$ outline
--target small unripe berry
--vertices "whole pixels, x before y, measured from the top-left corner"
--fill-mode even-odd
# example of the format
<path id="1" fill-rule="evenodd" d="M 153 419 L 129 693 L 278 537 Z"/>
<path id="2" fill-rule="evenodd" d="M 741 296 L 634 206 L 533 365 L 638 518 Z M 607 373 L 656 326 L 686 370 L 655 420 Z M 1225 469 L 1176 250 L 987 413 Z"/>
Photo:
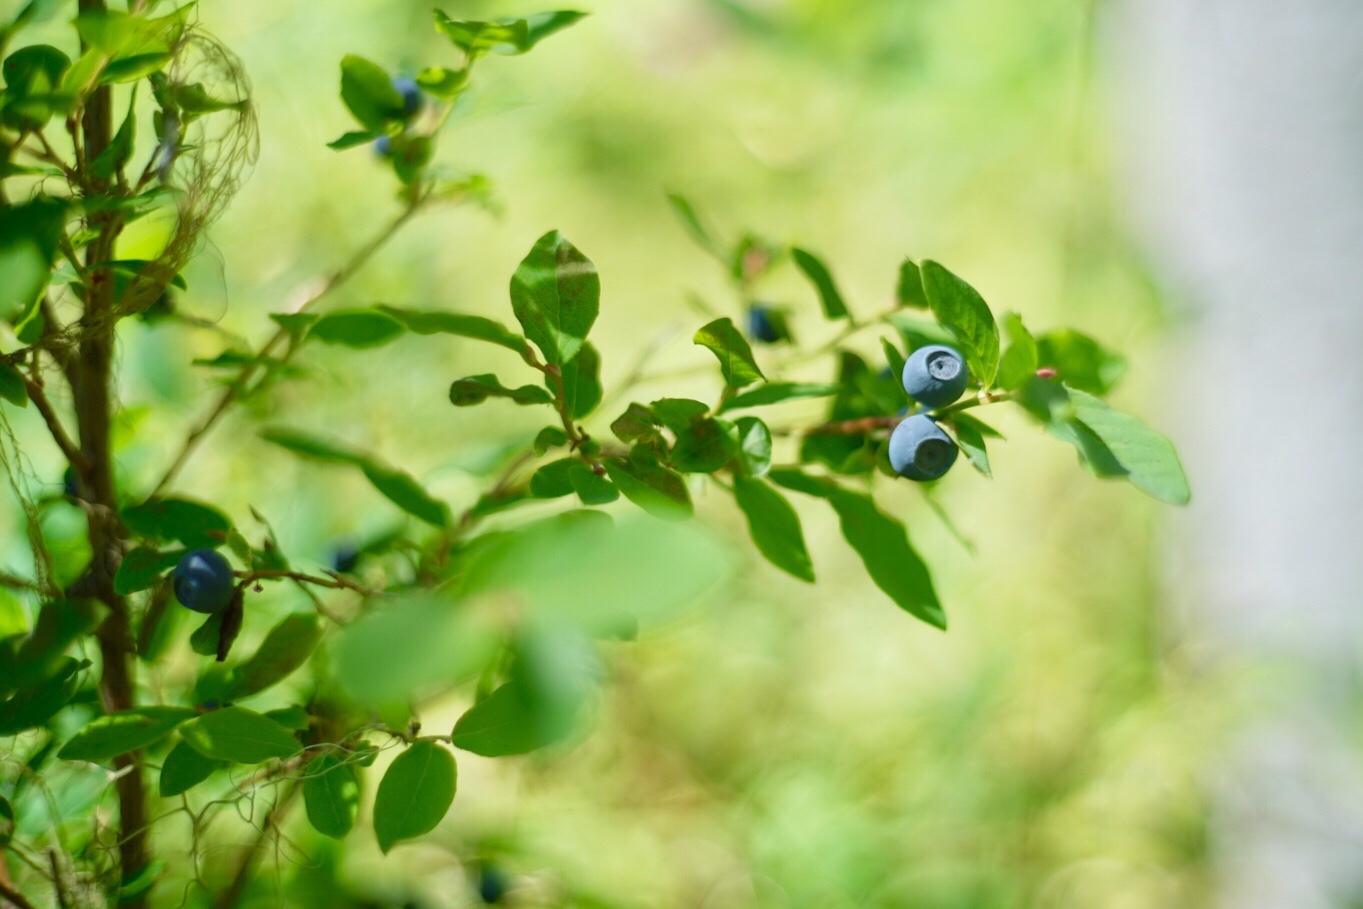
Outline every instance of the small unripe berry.
<path id="1" fill-rule="evenodd" d="M 752 304 L 748 311 L 748 334 L 754 340 L 764 343 L 776 343 L 782 339 L 782 334 L 771 309 L 761 304 Z"/>
<path id="2" fill-rule="evenodd" d="M 207 614 L 215 613 L 226 607 L 232 600 L 235 582 L 231 567 L 226 558 L 213 549 L 198 549 L 186 553 L 178 563 L 173 573 L 173 586 L 176 597 L 182 605 L 194 611 Z"/>
<path id="3" fill-rule="evenodd" d="M 958 448 L 952 439 L 928 416 L 920 413 L 908 417 L 898 424 L 890 437 L 889 446 L 889 458 L 892 466 L 897 473 L 909 479 L 922 482 L 939 478 L 949 470 L 957 458 Z"/>
<path id="4" fill-rule="evenodd" d="M 392 85 L 403 99 L 405 119 L 410 119 L 420 111 L 425 101 L 421 90 L 415 80 L 409 77 L 397 77 L 392 80 Z"/>
<path id="5" fill-rule="evenodd" d="M 486 904 L 500 904 L 510 888 L 510 883 L 505 873 L 495 865 L 486 864 L 482 867 L 479 879 L 479 897 Z"/>
<path id="6" fill-rule="evenodd" d="M 963 358 L 957 350 L 943 345 L 931 345 L 914 350 L 905 363 L 902 380 L 905 391 L 912 397 L 928 408 L 940 407 L 953 403 L 964 393 L 968 380 L 968 371 Z"/>

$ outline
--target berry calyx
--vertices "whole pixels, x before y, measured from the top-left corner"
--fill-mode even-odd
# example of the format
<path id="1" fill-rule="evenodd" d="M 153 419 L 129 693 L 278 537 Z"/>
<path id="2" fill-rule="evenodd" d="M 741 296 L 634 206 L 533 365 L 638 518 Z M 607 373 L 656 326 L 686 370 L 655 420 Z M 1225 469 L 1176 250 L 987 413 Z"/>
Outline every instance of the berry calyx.
<path id="1" fill-rule="evenodd" d="M 957 445 L 928 415 L 920 413 L 907 417 L 894 429 L 889 442 L 889 458 L 892 466 L 897 473 L 911 480 L 922 482 L 937 479 L 946 473 L 954 463 L 958 455 Z"/>
<path id="2" fill-rule="evenodd" d="M 962 355 L 956 349 L 943 345 L 930 345 L 914 350 L 905 363 L 902 379 L 905 392 L 928 408 L 940 407 L 953 403 L 964 393 L 968 380 L 968 371 Z"/>

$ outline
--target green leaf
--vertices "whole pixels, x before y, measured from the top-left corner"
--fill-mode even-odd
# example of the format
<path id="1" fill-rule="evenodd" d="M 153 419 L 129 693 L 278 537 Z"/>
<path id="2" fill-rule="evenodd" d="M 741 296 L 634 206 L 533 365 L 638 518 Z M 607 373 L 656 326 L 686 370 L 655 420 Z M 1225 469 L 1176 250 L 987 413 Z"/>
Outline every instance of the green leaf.
<path id="1" fill-rule="evenodd" d="M 245 662 L 233 668 L 228 675 L 221 697 L 230 700 L 236 700 L 256 694 L 281 681 L 304 664 L 320 640 L 323 632 L 323 627 L 318 617 L 311 613 L 295 613 L 287 616 L 272 629 L 255 653 Z"/>
<path id="2" fill-rule="evenodd" d="M 64 663 L 65 652 L 74 642 L 94 630 L 100 623 L 106 613 L 105 607 L 93 600 L 81 599 L 61 599 L 46 602 L 42 605 L 32 632 L 20 641 L 13 655 L 6 653 L 0 661 L 0 693 L 27 687 L 55 674 Z"/>
<path id="3" fill-rule="evenodd" d="M 701 222 L 692 205 L 687 199 L 679 194 L 669 193 L 667 197 L 677 215 L 688 232 L 698 245 L 728 266 L 728 256 L 723 244 L 716 240 Z"/>
<path id="4" fill-rule="evenodd" d="M 763 421 L 755 417 L 741 417 L 735 423 L 738 434 L 739 446 L 736 462 L 740 475 L 751 478 L 762 477 L 770 470 L 772 458 L 772 437 L 769 429 Z"/>
<path id="5" fill-rule="evenodd" d="M 899 274 L 896 291 L 896 300 L 901 307 L 928 308 L 929 304 L 924 291 L 922 277 L 919 267 L 913 260 L 906 258 L 900 265 Z"/>
<path id="6" fill-rule="evenodd" d="M 312 326 L 307 336 L 308 340 L 316 339 L 326 343 L 360 349 L 381 346 L 401 336 L 404 332 L 404 326 L 393 316 L 375 309 L 353 309 L 332 312 L 321 316 Z"/>
<path id="7" fill-rule="evenodd" d="M 611 430 L 620 441 L 627 443 L 655 437 L 660 420 L 652 408 L 632 401 L 625 413 L 611 423 Z"/>
<path id="8" fill-rule="evenodd" d="M 191 634 L 190 645 L 193 652 L 205 656 L 212 656 L 217 654 L 223 620 L 224 610 L 211 615 Z"/>
<path id="9" fill-rule="evenodd" d="M 577 354 L 562 366 L 562 378 L 564 389 L 565 407 L 573 419 L 582 419 L 589 415 L 601 401 L 603 392 L 599 377 L 600 357 L 594 346 L 585 342 Z"/>
<path id="10" fill-rule="evenodd" d="M 376 309 L 397 321 L 409 331 L 420 335 L 449 334 L 489 342 L 519 353 L 526 349 L 525 339 L 509 330 L 500 323 L 483 317 L 443 311 L 421 311 L 381 305 Z"/>
<path id="11" fill-rule="evenodd" d="M 391 598 L 368 610 L 362 618 L 341 629 L 330 649 L 332 670 L 342 690 L 359 703 L 369 706 L 406 701 L 428 686 L 447 686 L 478 676 L 496 650 L 501 638 L 459 603 L 423 596 L 410 595 Z"/>
<path id="12" fill-rule="evenodd" d="M 751 535 L 759 551 L 775 566 L 797 578 L 812 583 L 815 578 L 812 564 L 805 543 L 798 515 L 788 501 L 774 487 L 759 479 L 747 479 L 735 478 L 733 489 L 735 500 L 746 517 Z"/>
<path id="13" fill-rule="evenodd" d="M 103 762 L 125 753 L 145 748 L 159 741 L 195 715 L 195 710 L 188 708 L 155 706 L 132 709 L 97 718 L 82 729 L 58 753 L 58 757 L 66 760 L 96 762 Z"/>
<path id="14" fill-rule="evenodd" d="M 454 20 L 441 11 L 435 10 L 435 24 L 437 31 L 447 36 L 455 45 L 473 58 L 490 51 L 502 54 L 516 55 L 527 52 L 543 39 L 583 18 L 585 13 L 570 11 L 543 12 L 524 18 L 505 18 L 491 22 Z"/>
<path id="15" fill-rule="evenodd" d="M 553 398 L 544 388 L 533 385 L 526 385 L 513 389 L 503 386 L 494 374 L 481 374 L 459 379 L 452 383 L 449 394 L 451 402 L 458 407 L 475 406 L 493 397 L 509 399 L 520 405 L 545 404 L 553 404 Z"/>
<path id="16" fill-rule="evenodd" d="M 300 731 L 308 729 L 310 725 L 310 718 L 306 709 L 300 706 L 293 706 L 273 709 L 265 712 L 264 716 L 291 730 Z"/>
<path id="17" fill-rule="evenodd" d="M 1037 343 L 1016 313 L 1009 312 L 1004 314 L 1002 321 L 1004 332 L 1009 339 L 1009 346 L 1001 358 L 998 377 L 998 385 L 1007 390 L 1014 390 L 1026 384 L 1035 374 L 1039 364 Z"/>
<path id="18" fill-rule="evenodd" d="M 388 74 L 382 67 L 357 55 L 346 55 L 342 61 L 341 98 L 356 119 L 367 129 L 374 132 L 381 132 L 388 121 L 402 121 L 406 115 L 403 98 L 393 86 Z"/>
<path id="19" fill-rule="evenodd" d="M 882 349 L 885 354 L 888 368 L 892 377 L 899 381 L 902 376 L 905 365 L 905 358 L 894 343 L 889 338 L 881 338 Z"/>
<path id="20" fill-rule="evenodd" d="M 159 782 L 159 792 L 162 798 L 174 797 L 187 791 L 208 779 L 213 773 L 230 766 L 229 762 L 216 760 L 205 756 L 182 741 L 174 746 L 163 762 Z"/>
<path id="21" fill-rule="evenodd" d="M 770 382 L 749 391 L 734 396 L 720 408 L 720 412 L 743 408 L 770 405 L 798 399 L 824 397 L 838 394 L 843 388 L 839 385 L 822 383 Z"/>
<path id="22" fill-rule="evenodd" d="M 671 465 L 682 472 L 701 473 L 712 473 L 721 469 L 738 453 L 739 439 L 736 425 L 726 420 L 707 418 L 698 421 L 679 434 L 671 454 Z"/>
<path id="23" fill-rule="evenodd" d="M 134 86 L 134 92 L 130 97 L 128 109 L 125 119 L 110 143 L 90 165 L 92 171 L 96 176 L 109 180 L 121 172 L 131 156 L 135 139 L 136 117 L 135 105 L 136 95 Z"/>
<path id="24" fill-rule="evenodd" d="M 80 661 L 68 658 L 62 662 L 54 674 L 38 683 L 25 686 L 7 701 L 0 702 L 0 737 L 12 736 L 28 729 L 43 725 L 55 714 L 70 702 L 76 692 L 79 683 L 78 672 L 89 665 L 89 661 Z"/>
<path id="25" fill-rule="evenodd" d="M 861 558 L 871 579 L 901 608 L 927 623 L 942 629 L 946 629 L 946 618 L 938 599 L 927 567 L 910 543 L 904 525 L 879 511 L 869 497 L 839 489 L 827 497 L 839 517 L 843 535 Z"/>
<path id="26" fill-rule="evenodd" d="M 969 418 L 959 419 L 965 414 L 954 414 L 951 423 L 955 431 L 956 441 L 972 465 L 982 474 L 988 478 L 993 478 L 983 434 L 980 430 L 978 422 Z"/>
<path id="27" fill-rule="evenodd" d="M 442 99 L 449 100 L 457 96 L 469 82 L 469 68 L 452 69 L 443 67 L 427 67 L 417 74 L 415 80 L 422 89 Z"/>
<path id="28" fill-rule="evenodd" d="M 714 321 L 701 328 L 693 338 L 695 344 L 706 347 L 712 351 L 719 361 L 727 386 L 737 389 L 765 378 L 755 361 L 752 351 L 748 343 L 729 318 L 725 317 Z"/>
<path id="29" fill-rule="evenodd" d="M 70 65 L 70 60 L 62 51 L 49 45 L 38 44 L 21 48 L 10 55 L 3 64 L 5 90 L 0 95 L 0 121 L 15 129 L 28 132 L 40 130 L 52 117 L 68 110 L 75 98 L 62 89 L 62 77 Z"/>
<path id="30" fill-rule="evenodd" d="M 445 816 L 455 796 L 457 779 L 457 770 L 453 755 L 432 741 L 416 741 L 395 759 L 386 772 L 379 786 L 375 800 L 373 824 L 380 849 L 385 855 L 397 842 L 418 837 L 434 829 Z"/>
<path id="31" fill-rule="evenodd" d="M 460 717 L 453 730 L 451 739 L 453 746 L 487 757 L 498 757 L 525 754 L 556 743 L 572 732 L 572 725 L 560 723 L 551 734 L 547 734 L 533 698 L 521 684 L 510 682 L 499 687 Z"/>
<path id="32" fill-rule="evenodd" d="M 547 499 L 559 498 L 573 494 L 574 490 L 570 474 L 572 466 L 579 459 L 571 456 L 554 461 L 542 466 L 532 475 L 529 486 L 531 494 L 536 498 Z"/>
<path id="33" fill-rule="evenodd" d="M 326 143 L 328 148 L 338 151 L 345 150 L 374 142 L 383 133 L 376 131 L 363 130 L 359 131 L 349 131 L 333 141 Z"/>
<path id="34" fill-rule="evenodd" d="M 665 426 L 675 434 L 681 434 L 705 416 L 709 409 L 706 404 L 691 399 L 675 398 L 665 398 L 653 401 L 650 407 L 651 413 Z"/>
<path id="35" fill-rule="evenodd" d="M 672 520 L 682 520 L 693 516 L 693 507 L 685 482 L 679 474 L 661 465 L 646 461 L 616 457 L 607 459 L 603 462 L 612 481 L 624 496 L 647 512 L 661 518 Z"/>
<path id="36" fill-rule="evenodd" d="M 290 757 L 300 752 L 302 747 L 292 734 L 278 723 L 258 713 L 240 707 L 232 706 L 206 713 L 181 728 L 181 735 L 185 742 L 205 756 L 217 760 L 238 763 L 260 763 L 273 758 Z"/>
<path id="37" fill-rule="evenodd" d="M 11 844 L 15 828 L 15 814 L 12 806 L 8 799 L 0 796 L 0 848 L 7 848 Z"/>
<path id="38" fill-rule="evenodd" d="M 116 593 L 122 596 L 155 587 L 162 579 L 167 571 L 174 567 L 188 550 L 180 549 L 161 552 L 145 547 L 138 547 L 125 555 L 114 578 L 114 588 Z"/>
<path id="39" fill-rule="evenodd" d="M 580 459 L 574 459 L 569 469 L 568 475 L 573 490 L 585 505 L 603 505 L 616 501 L 620 494 L 617 488 L 605 477 L 599 475 Z"/>
<path id="40" fill-rule="evenodd" d="M 152 540 L 172 540 L 180 542 L 187 548 L 216 548 L 224 544 L 232 523 L 223 513 L 208 505 L 180 498 L 150 499 L 149 501 L 122 510 L 122 519 L 127 528 L 135 534 Z"/>
<path id="41" fill-rule="evenodd" d="M 1056 369 L 1059 380 L 1068 386 L 1100 397 L 1106 394 L 1117 384 L 1127 371 L 1127 360 L 1090 337 L 1072 330 L 1061 330 L 1042 335 L 1036 339 L 1037 365 Z"/>
<path id="42" fill-rule="evenodd" d="M 359 779 L 351 763 L 339 755 L 325 752 L 308 764 L 302 789 L 307 816 L 313 828 L 323 835 L 335 839 L 343 839 L 353 828 L 359 809 Z"/>
<path id="43" fill-rule="evenodd" d="M 963 280 L 938 263 L 929 260 L 924 262 L 921 269 L 924 288 L 934 316 L 954 333 L 962 348 L 972 374 L 986 388 L 993 384 L 998 367 L 1000 352 L 999 332 L 988 306 L 976 290 Z"/>
<path id="44" fill-rule="evenodd" d="M 20 407 L 26 407 L 28 403 L 28 395 L 22 374 L 14 367 L 8 364 L 0 363 L 0 398 Z"/>
<path id="45" fill-rule="evenodd" d="M 67 214 L 67 203 L 40 196 L 24 204 L 0 207 L 0 273 L 6 277 L 0 284 L 0 317 L 18 324 L 36 302 L 49 281 L 51 267 L 56 257 Z"/>
<path id="46" fill-rule="evenodd" d="M 546 426 L 536 435 L 532 448 L 536 456 L 543 456 L 549 449 L 567 446 L 570 440 L 565 430 L 555 426 Z"/>
<path id="47" fill-rule="evenodd" d="M 816 288 L 826 317 L 830 320 L 849 317 L 850 314 L 829 270 L 823 261 L 814 254 L 799 248 L 792 248 L 791 252 L 794 262 Z"/>
<path id="48" fill-rule="evenodd" d="M 387 466 L 365 454 L 338 443 L 301 431 L 275 427 L 265 429 L 261 434 L 262 438 L 302 456 L 330 463 L 346 464 L 360 468 L 377 490 L 404 511 L 434 526 L 447 527 L 451 517 L 446 504 L 432 497 L 408 474 Z"/>
<path id="49" fill-rule="evenodd" d="M 1078 389 L 1068 388 L 1075 418 L 1092 432 L 1110 451 L 1126 472 L 1128 480 L 1143 491 L 1161 501 L 1176 505 L 1186 504 L 1190 499 L 1190 489 L 1176 451 L 1170 441 L 1135 417 L 1113 409 L 1096 397 Z"/>
<path id="50" fill-rule="evenodd" d="M 375 463 L 368 463 L 363 466 L 364 474 L 378 491 L 404 511 L 432 526 L 447 527 L 450 523 L 449 508 L 445 503 L 433 497 L 413 478 L 404 472 Z"/>
<path id="51" fill-rule="evenodd" d="M 510 288 L 513 310 L 527 337 L 539 347 L 548 363 L 561 366 L 574 358 L 582 347 L 599 311 L 600 282 L 595 266 L 558 231 L 551 231 L 540 238 L 513 275 Z"/>

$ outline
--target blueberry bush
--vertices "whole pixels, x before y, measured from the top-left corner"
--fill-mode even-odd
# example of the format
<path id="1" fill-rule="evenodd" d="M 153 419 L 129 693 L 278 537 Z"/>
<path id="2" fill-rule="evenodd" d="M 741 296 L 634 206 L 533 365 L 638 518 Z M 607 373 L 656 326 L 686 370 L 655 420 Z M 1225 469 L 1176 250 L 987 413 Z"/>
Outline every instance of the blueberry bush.
<path id="1" fill-rule="evenodd" d="M 335 293 L 417 215 L 436 206 L 489 203 L 490 180 L 453 171 L 436 149 L 478 69 L 530 51 L 584 16 L 564 10 L 486 22 L 433 13 L 449 55 L 409 76 L 355 54 L 340 61 L 340 101 L 355 123 L 330 146 L 373 153 L 397 188 L 393 218 L 303 298 L 271 316 L 271 333 L 259 345 L 230 344 L 200 367 L 221 381 L 184 438 L 163 441 L 164 467 L 152 482 L 133 482 L 118 472 L 119 327 L 133 319 L 199 327 L 176 307 L 185 268 L 247 175 L 257 150 L 256 122 L 246 72 L 192 4 L 33 1 L 0 27 L 0 315 L 5 325 L 0 363 L 0 452 L 31 548 L 31 566 L 0 576 L 6 593 L 0 643 L 0 899 L 16 905 L 238 905 L 288 813 L 300 811 L 323 838 L 373 837 L 384 853 L 435 829 L 456 798 L 458 751 L 496 758 L 544 750 L 579 733 L 586 706 L 609 675 L 598 650 L 664 622 L 719 582 L 730 554 L 689 524 L 698 487 L 721 489 L 746 520 L 756 552 L 786 574 L 813 584 L 817 572 L 793 499 L 827 504 L 870 578 L 908 617 L 945 630 L 948 611 L 902 522 L 875 502 L 885 483 L 938 481 L 961 459 L 989 479 L 989 448 L 1003 439 L 979 414 L 998 404 L 1021 408 L 1041 430 L 1076 449 L 1081 465 L 1172 505 L 1187 502 L 1189 490 L 1173 447 L 1162 435 L 1103 401 L 1128 366 L 1118 353 L 1070 328 L 1035 333 L 1012 311 L 997 317 L 967 281 L 933 260 L 899 262 L 892 306 L 879 312 L 853 305 L 819 255 L 747 235 L 726 242 L 681 194 L 660 200 L 731 280 L 732 306 L 695 329 L 696 370 L 713 376 L 711 398 L 634 396 L 650 367 L 642 356 L 623 384 L 606 391 L 592 327 L 603 314 L 601 279 L 589 256 L 556 230 L 545 231 L 510 277 L 508 317 L 501 321 L 445 308 L 329 306 Z M 321 344 L 370 358 L 388 355 L 409 335 L 466 338 L 504 351 L 501 374 L 448 375 L 451 407 L 529 407 L 545 418 L 533 440 L 505 439 L 487 484 L 473 505 L 457 512 L 399 466 L 315 432 L 267 422 L 256 428 L 276 456 L 359 473 L 410 520 L 373 539 L 337 541 L 328 571 L 296 567 L 270 528 L 268 504 L 199 500 L 176 480 L 229 412 L 270 397 Z M 233 644 L 264 585 L 291 585 L 312 607 L 283 617 L 249 653 Z M 815 338 L 794 335 L 786 306 L 763 297 L 764 277 L 794 266 L 826 323 Z M 144 218 L 171 225 L 155 256 L 121 258 L 119 237 Z M 450 729 L 422 724 L 422 705 L 461 691 L 470 706 Z M 494 860 L 477 865 L 481 900 L 499 903 L 509 884 Z M 785 402 L 826 398 L 824 418 L 797 425 L 782 417 Z M 45 487 L 30 482 L 29 466 L 50 443 L 63 459 Z M 9 422 L 20 408 L 37 411 L 50 439 L 25 438 Z M 25 42 L 31 27 L 70 21 L 63 46 Z M 150 669 L 193 652 L 193 673 L 149 676 Z M 852 343 L 877 336 L 884 361 L 868 363 Z M 82 529 L 74 544 L 52 528 L 76 515 Z M 787 377 L 814 363 L 827 374 L 818 384 Z M 384 750 L 393 752 L 382 774 L 369 769 Z M 288 704 L 260 696 L 288 689 Z"/>

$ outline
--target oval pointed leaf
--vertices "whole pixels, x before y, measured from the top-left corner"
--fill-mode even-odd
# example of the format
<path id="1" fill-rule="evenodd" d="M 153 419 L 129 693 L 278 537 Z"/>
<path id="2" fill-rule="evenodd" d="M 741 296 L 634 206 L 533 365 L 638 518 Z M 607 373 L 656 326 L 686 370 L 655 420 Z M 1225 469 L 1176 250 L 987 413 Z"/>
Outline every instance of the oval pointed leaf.
<path id="1" fill-rule="evenodd" d="M 719 361 L 727 385 L 732 388 L 741 388 L 765 378 L 756 362 L 749 344 L 730 319 L 726 317 L 715 320 L 701 328 L 693 338 L 694 343 L 710 349 Z"/>
<path id="2" fill-rule="evenodd" d="M 1074 417 L 1100 439 L 1126 472 L 1126 477 L 1131 483 L 1158 500 L 1175 505 L 1186 504 L 1190 499 L 1190 488 L 1176 451 L 1169 439 L 1147 426 L 1137 418 L 1114 409 L 1092 395 L 1076 389 L 1067 389 L 1074 409 Z"/>
<path id="3" fill-rule="evenodd" d="M 125 555 L 114 578 L 114 591 L 120 595 L 126 595 L 153 587 L 159 583 L 166 572 L 175 566 L 188 550 L 182 549 L 160 552 L 144 547 L 139 547 Z"/>
<path id="4" fill-rule="evenodd" d="M 396 758 L 385 773 L 377 792 L 374 808 L 374 829 L 381 851 L 387 853 L 397 842 L 418 837 L 434 829 L 446 814 L 455 796 L 457 781 L 457 768 L 452 754 L 434 742 L 418 740 Z"/>
<path id="5" fill-rule="evenodd" d="M 131 532 L 147 538 L 179 541 L 187 548 L 215 548 L 223 544 L 231 527 L 231 522 L 222 512 L 211 506 L 180 498 L 165 498 L 151 500 L 122 510 L 122 520 Z"/>
<path id="6" fill-rule="evenodd" d="M 353 828 L 358 813 L 359 801 L 359 779 L 351 763 L 339 755 L 328 753 L 315 758 L 308 766 L 302 789 L 309 823 L 322 835 L 335 839 L 344 838 Z"/>
<path id="7" fill-rule="evenodd" d="M 736 395 L 723 405 L 721 412 L 742 408 L 770 405 L 797 399 L 832 396 L 837 394 L 842 390 L 840 385 L 822 383 L 772 382 L 760 386 L 752 390 Z"/>
<path id="8" fill-rule="evenodd" d="M 978 292 L 966 282 L 938 263 L 930 260 L 924 262 L 921 269 L 924 291 L 936 319 L 951 330 L 963 348 L 971 373 L 986 388 L 993 384 L 998 368 L 1000 353 L 999 331 L 988 306 Z"/>
<path id="9" fill-rule="evenodd" d="M 540 238 L 513 275 L 510 288 L 513 310 L 527 337 L 539 347 L 548 363 L 561 366 L 577 355 L 599 313 L 600 279 L 593 263 L 557 231 L 551 231 Z"/>
<path id="10" fill-rule="evenodd" d="M 256 712 L 233 706 L 209 712 L 187 724 L 181 729 L 181 735 L 185 742 L 205 756 L 217 760 L 238 763 L 258 763 L 274 758 L 288 757 L 301 752 L 301 746 L 291 733 L 278 723 Z"/>
<path id="11" fill-rule="evenodd" d="M 553 403 L 553 398 L 544 388 L 533 385 L 526 385 L 514 389 L 503 386 L 494 374 L 481 374 L 460 379 L 452 383 L 449 394 L 450 401 L 457 407 L 463 407 L 477 405 L 492 397 L 505 398 L 521 405 Z"/>
<path id="12" fill-rule="evenodd" d="M 257 651 L 245 662 L 233 668 L 229 673 L 221 697 L 230 700 L 235 700 L 256 694 L 283 680 L 303 664 L 321 639 L 323 629 L 320 619 L 314 614 L 297 613 L 287 616 L 272 629 Z"/>
<path id="13" fill-rule="evenodd" d="M 131 751 L 142 749 L 162 739 L 195 715 L 195 710 L 188 708 L 154 706 L 128 710 L 98 718 L 86 726 L 61 749 L 57 756 L 67 760 L 102 762 Z"/>
<path id="14" fill-rule="evenodd" d="M 942 629 L 946 629 L 946 618 L 936 594 L 927 566 L 910 544 L 904 525 L 879 511 L 868 497 L 838 488 L 827 491 L 827 497 L 838 515 L 844 537 L 861 558 L 872 580 L 901 608 L 927 623 Z"/>
<path id="15" fill-rule="evenodd" d="M 376 308 L 400 322 L 409 331 L 420 335 L 449 334 L 493 343 L 519 353 L 526 349 L 525 339 L 504 327 L 501 323 L 483 317 L 452 312 L 412 310 L 383 305 Z"/>
<path id="16" fill-rule="evenodd" d="M 183 793 L 209 778 L 216 771 L 230 766 L 227 762 L 215 760 L 205 756 L 182 741 L 176 744 L 167 756 L 162 765 L 159 787 L 161 797 L 172 797 Z"/>
<path id="17" fill-rule="evenodd" d="M 829 270 L 823 261 L 816 255 L 800 248 L 792 248 L 791 252 L 794 262 L 816 288 L 826 317 L 831 320 L 848 317 L 850 315 L 843 298 L 837 287 Z"/>
<path id="18" fill-rule="evenodd" d="M 768 483 L 755 479 L 736 478 L 733 487 L 736 502 L 746 517 L 753 540 L 760 552 L 775 566 L 797 578 L 811 583 L 815 580 L 813 568 L 805 543 L 798 515 L 788 501 Z"/>
<path id="19" fill-rule="evenodd" d="M 603 462 L 610 478 L 624 496 L 649 513 L 666 519 L 679 520 L 689 518 L 694 511 L 684 479 L 679 474 L 662 466 L 623 458 L 609 458 Z"/>
<path id="20" fill-rule="evenodd" d="M 393 316 L 375 309 L 357 309 L 332 312 L 322 316 L 313 324 L 307 336 L 308 341 L 315 339 L 326 343 L 360 349 L 381 346 L 401 336 L 406 328 Z"/>

